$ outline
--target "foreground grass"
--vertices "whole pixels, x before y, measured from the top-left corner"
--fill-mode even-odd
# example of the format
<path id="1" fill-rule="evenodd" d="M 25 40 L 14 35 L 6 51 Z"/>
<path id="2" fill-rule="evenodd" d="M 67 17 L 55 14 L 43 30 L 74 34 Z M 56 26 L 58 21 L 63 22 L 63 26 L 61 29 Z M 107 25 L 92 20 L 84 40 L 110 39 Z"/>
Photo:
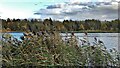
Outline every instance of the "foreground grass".
<path id="1" fill-rule="evenodd" d="M 3 66 L 22 66 L 20 65 L 27 66 L 119 66 L 119 54 L 116 49 L 111 49 L 110 52 L 108 52 L 104 44 L 105 43 L 99 42 L 96 38 L 95 41 L 93 41 L 95 44 L 91 46 L 89 42 L 86 37 L 86 40 L 81 39 L 81 42 L 83 42 L 83 44 L 78 46 L 76 39 L 74 35 L 71 35 L 71 37 L 67 42 L 63 41 L 61 37 L 59 36 L 59 32 L 53 31 L 55 32 L 49 32 L 49 34 L 45 32 L 41 33 L 43 34 L 36 33 L 27 35 L 28 36 L 21 37 L 22 41 L 20 41 L 8 34 L 4 34 L 3 37 L 2 41 L 1 39 L 2 47 L 2 53 L 3 57 L 2 60 Z"/>

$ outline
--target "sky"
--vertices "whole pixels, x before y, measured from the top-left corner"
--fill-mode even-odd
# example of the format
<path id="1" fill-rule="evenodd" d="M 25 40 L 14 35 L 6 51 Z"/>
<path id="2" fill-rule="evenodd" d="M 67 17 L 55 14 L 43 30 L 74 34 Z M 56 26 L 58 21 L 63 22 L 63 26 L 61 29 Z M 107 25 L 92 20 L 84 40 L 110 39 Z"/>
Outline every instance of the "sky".
<path id="1" fill-rule="evenodd" d="M 0 5 L 0 17 L 3 19 L 12 18 L 10 19 L 17 18 L 15 19 L 19 18 L 21 19 L 28 18 L 26 19 L 33 18 L 42 19 L 51 18 L 55 20 L 70 20 L 68 19 L 77 20 L 93 19 L 106 20 L 110 20 L 117 19 L 118 17 L 118 3 L 120 0 L 8 0 L 10 1 L 6 0 L 1 0 Z"/>

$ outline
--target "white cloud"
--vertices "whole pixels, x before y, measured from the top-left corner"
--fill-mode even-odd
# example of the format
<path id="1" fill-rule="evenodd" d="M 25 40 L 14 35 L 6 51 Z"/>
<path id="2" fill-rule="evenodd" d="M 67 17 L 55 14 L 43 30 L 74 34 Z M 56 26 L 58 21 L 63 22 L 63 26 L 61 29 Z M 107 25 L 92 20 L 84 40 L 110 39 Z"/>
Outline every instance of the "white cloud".
<path id="1" fill-rule="evenodd" d="M 98 0 L 98 2 L 111 2 L 113 0 Z"/>
<path id="2" fill-rule="evenodd" d="M 108 16 L 106 15 L 102 15 L 102 18 L 106 18 Z"/>
<path id="3" fill-rule="evenodd" d="M 98 2 L 119 2 L 120 0 L 98 0 Z"/>
<path id="4" fill-rule="evenodd" d="M 86 2 L 92 2 L 92 0 L 70 0 L 71 3 L 75 3 Z"/>
<path id="5" fill-rule="evenodd" d="M 73 2 L 59 4 L 51 5 L 47 6 L 50 8 L 48 9 L 49 8 L 44 9 L 40 9 L 37 13 L 39 15 L 40 15 L 45 18 L 48 17 L 52 17 L 50 18 L 62 20 L 67 19 L 79 20 L 84 19 L 96 19 L 105 20 L 105 19 L 109 20 L 118 18 L 118 10 L 117 12 L 118 7 L 118 3 L 116 2 L 93 2 L 95 3 L 91 2 L 81 3 L 81 2 L 77 2 L 78 0 L 76 0 Z M 75 3 L 76 1 L 77 3 Z"/>

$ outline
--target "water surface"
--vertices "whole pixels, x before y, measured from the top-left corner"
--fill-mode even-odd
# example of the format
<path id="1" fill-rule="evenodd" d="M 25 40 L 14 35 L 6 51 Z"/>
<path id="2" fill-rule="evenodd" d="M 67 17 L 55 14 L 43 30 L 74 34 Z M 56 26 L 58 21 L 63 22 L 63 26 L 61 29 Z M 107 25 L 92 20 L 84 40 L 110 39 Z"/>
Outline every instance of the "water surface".
<path id="1" fill-rule="evenodd" d="M 118 40 L 119 36 L 117 35 L 120 33 L 88 33 L 88 37 L 89 41 L 91 44 L 92 45 L 94 40 L 94 36 L 95 37 L 99 40 L 103 41 L 105 45 L 107 48 L 107 49 L 114 48 L 118 49 Z M 20 40 L 20 36 L 23 36 L 23 33 L 8 33 L 12 35 L 16 38 Z M 84 35 L 84 33 L 75 33 L 75 36 L 78 37 L 78 42 L 79 40 L 79 39 L 83 39 Z M 66 34 L 67 33 L 60 33 L 60 34 L 63 38 L 64 41 Z M 70 34 L 72 33 L 68 33 L 68 36 L 72 35 Z M 79 44 L 81 44 L 80 41 Z"/>

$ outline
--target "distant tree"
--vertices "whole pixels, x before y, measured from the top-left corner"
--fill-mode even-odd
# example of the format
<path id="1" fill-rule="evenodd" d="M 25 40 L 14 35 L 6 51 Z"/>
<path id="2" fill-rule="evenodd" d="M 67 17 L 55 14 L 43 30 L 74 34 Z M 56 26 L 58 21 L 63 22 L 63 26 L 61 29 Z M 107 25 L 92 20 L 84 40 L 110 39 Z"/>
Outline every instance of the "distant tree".
<path id="1" fill-rule="evenodd" d="M 11 22 L 10 18 L 7 18 L 7 22 Z"/>
<path id="2" fill-rule="evenodd" d="M 15 17 L 13 20 L 12 18 L 12 22 L 16 22 L 16 21 Z"/>
<path id="3" fill-rule="evenodd" d="M 29 20 L 25 19 L 23 20 L 26 22 Z"/>
<path id="4" fill-rule="evenodd" d="M 79 29 L 82 30 L 84 30 L 85 29 L 83 24 L 80 24 L 80 25 Z"/>
<path id="5" fill-rule="evenodd" d="M 7 24 L 6 20 L 2 19 L 2 28 L 6 28 L 5 29 L 7 28 Z"/>
<path id="6" fill-rule="evenodd" d="M 89 21 L 90 20 L 85 20 L 84 26 L 85 30 L 90 30 Z"/>
<path id="7" fill-rule="evenodd" d="M 107 26 L 106 23 L 102 23 L 101 26 L 101 30 L 107 30 Z"/>
<path id="8" fill-rule="evenodd" d="M 37 19 L 31 19 L 30 21 L 27 19 L 12 19 L 12 21 L 9 17 L 7 20 L 2 19 L 2 28 L 6 29 L 9 28 L 10 30 L 17 31 L 23 31 L 30 30 L 31 32 L 34 31 L 38 31 L 45 30 L 52 31 L 56 30 L 61 31 L 74 31 L 89 30 L 98 30 L 109 31 L 113 31 L 118 32 L 120 29 L 119 24 L 120 26 L 120 20 L 118 19 L 110 21 L 103 21 L 92 19 L 87 19 L 83 21 L 79 21 L 67 20 L 62 21 L 64 22 L 52 20 L 51 18 L 47 19 L 42 20 L 44 21 Z"/>
<path id="9" fill-rule="evenodd" d="M 16 19 L 17 23 L 18 22 L 22 21 L 20 19 Z"/>

